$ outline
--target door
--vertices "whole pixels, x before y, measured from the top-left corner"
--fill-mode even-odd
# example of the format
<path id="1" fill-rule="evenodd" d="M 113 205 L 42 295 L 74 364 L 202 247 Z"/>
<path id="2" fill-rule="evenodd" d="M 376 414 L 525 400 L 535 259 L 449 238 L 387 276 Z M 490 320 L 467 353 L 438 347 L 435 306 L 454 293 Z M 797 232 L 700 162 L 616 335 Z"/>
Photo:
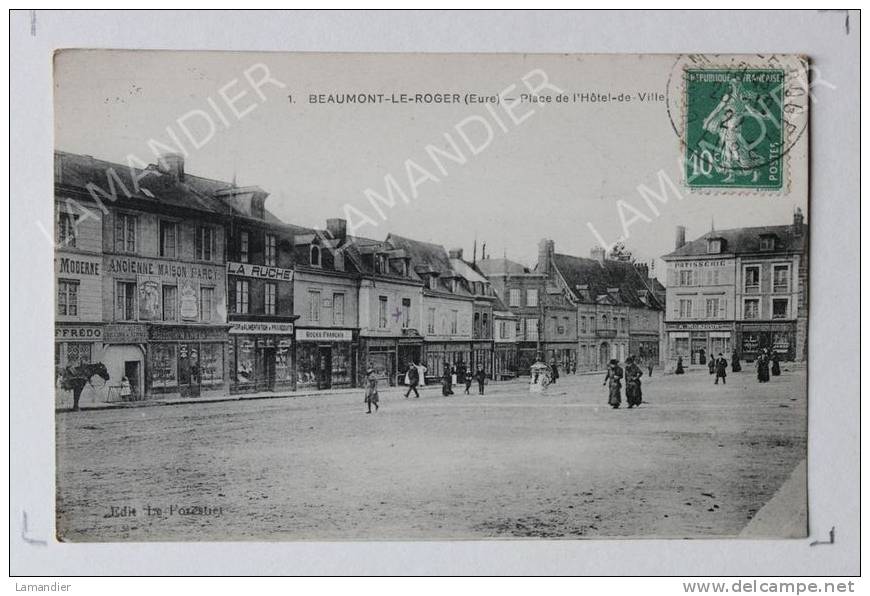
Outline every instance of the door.
<path id="1" fill-rule="evenodd" d="M 332 351 L 331 347 L 325 346 L 320 346 L 318 352 L 318 357 L 319 363 L 318 369 L 319 373 L 318 380 L 318 389 L 327 389 L 331 388 L 332 378 Z"/>
<path id="2" fill-rule="evenodd" d="M 140 392 L 140 361 L 125 361 L 124 366 L 124 375 L 130 383 L 131 393 L 130 399 L 138 399 Z"/>
<path id="3" fill-rule="evenodd" d="M 276 357 L 276 351 L 274 347 L 264 348 L 263 364 L 265 387 L 267 391 L 273 391 L 274 389 L 276 373 L 275 365 Z"/>
<path id="4" fill-rule="evenodd" d="M 599 363 L 602 368 L 607 368 L 609 361 L 609 352 L 610 350 L 608 342 L 603 342 L 600 347 L 600 352 Z"/>

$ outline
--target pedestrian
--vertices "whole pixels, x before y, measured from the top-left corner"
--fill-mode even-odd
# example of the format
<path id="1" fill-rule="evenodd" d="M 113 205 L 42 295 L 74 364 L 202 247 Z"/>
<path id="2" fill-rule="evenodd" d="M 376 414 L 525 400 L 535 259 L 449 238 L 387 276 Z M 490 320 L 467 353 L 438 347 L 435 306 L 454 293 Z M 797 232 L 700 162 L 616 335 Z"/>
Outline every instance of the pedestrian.
<path id="1" fill-rule="evenodd" d="M 757 377 L 758 382 L 768 382 L 770 377 L 769 372 L 769 361 L 766 350 L 762 350 L 756 359 Z"/>
<path id="2" fill-rule="evenodd" d="M 426 383 L 425 381 L 428 368 L 422 363 L 417 367 L 419 375 L 419 382 L 421 387 L 425 387 Z"/>
<path id="3" fill-rule="evenodd" d="M 571 367 L 572 369 L 572 374 L 576 375 L 577 371 L 577 360 L 575 359 L 572 363 Z"/>
<path id="4" fill-rule="evenodd" d="M 779 362 L 779 358 L 778 353 L 774 352 L 772 355 L 771 360 L 772 364 L 771 369 L 771 376 L 780 376 L 781 372 Z"/>
<path id="5" fill-rule="evenodd" d="M 608 370 L 603 385 L 609 385 L 609 394 L 608 403 L 614 409 L 619 409 L 621 402 L 621 380 L 623 376 L 623 370 L 619 365 L 617 359 L 611 359 L 609 363 Z"/>
<path id="6" fill-rule="evenodd" d="M 732 354 L 732 360 L 731 362 L 732 372 L 741 372 L 742 368 L 740 363 L 740 359 L 738 354 L 735 350 Z"/>
<path id="7" fill-rule="evenodd" d="M 680 375 L 684 374 L 684 372 L 682 356 L 678 356 L 675 372 L 675 374 Z"/>
<path id="8" fill-rule="evenodd" d="M 473 375 L 469 373 L 469 374 L 465 375 L 464 381 L 465 387 L 465 394 L 468 395 L 470 394 L 470 389 L 474 379 Z"/>
<path id="9" fill-rule="evenodd" d="M 629 409 L 638 406 L 642 403 L 641 379 L 643 372 L 636 362 L 633 356 L 629 356 L 626 361 L 625 373 L 626 385 L 626 399 Z"/>
<path id="10" fill-rule="evenodd" d="M 551 368 L 550 380 L 551 384 L 555 384 L 559 377 L 558 366 L 556 361 L 554 357 L 551 361 L 550 369 Z"/>
<path id="11" fill-rule="evenodd" d="M 408 399 L 412 390 L 415 394 L 415 398 L 419 398 L 419 393 L 417 388 L 419 384 L 420 376 L 416 363 L 412 361 L 409 365 L 406 377 L 409 387 L 404 397 Z"/>
<path id="12" fill-rule="evenodd" d="M 698 361 L 700 365 L 705 365 L 707 362 L 706 353 L 705 351 L 702 347 L 699 351 L 698 356 Z"/>
<path id="13" fill-rule="evenodd" d="M 120 396 L 123 401 L 130 401 L 132 394 L 132 390 L 131 385 L 127 377 L 123 376 L 121 383 L 120 392 Z"/>
<path id="14" fill-rule="evenodd" d="M 726 374 L 728 363 L 726 359 L 724 358 L 722 353 L 719 353 L 715 361 L 715 366 L 716 376 L 714 384 L 718 384 L 720 377 L 722 380 L 723 385 L 726 384 Z"/>
<path id="15" fill-rule="evenodd" d="M 452 373 L 450 364 L 445 364 L 442 376 L 442 396 L 448 396 L 453 394 L 452 387 Z"/>
<path id="16" fill-rule="evenodd" d="M 651 377 L 652 375 L 654 364 L 654 362 L 651 357 L 647 362 L 648 376 Z"/>
<path id="17" fill-rule="evenodd" d="M 711 357 L 709 360 L 708 368 L 711 375 L 715 373 L 715 369 L 716 365 L 715 358 Z"/>
<path id="18" fill-rule="evenodd" d="M 484 388 L 486 380 L 486 373 L 482 365 L 479 364 L 475 373 L 475 377 L 478 383 L 478 394 L 483 396 L 484 392 Z"/>
<path id="19" fill-rule="evenodd" d="M 455 372 L 456 378 L 454 382 L 460 385 L 464 384 L 466 380 L 467 373 L 467 369 L 465 365 L 461 359 L 455 366 Z"/>
<path id="20" fill-rule="evenodd" d="M 367 412 L 368 414 L 372 413 L 372 404 L 377 412 L 378 408 L 379 397 L 377 387 L 377 378 L 373 366 L 369 363 L 366 372 L 365 402 L 367 406 Z"/>

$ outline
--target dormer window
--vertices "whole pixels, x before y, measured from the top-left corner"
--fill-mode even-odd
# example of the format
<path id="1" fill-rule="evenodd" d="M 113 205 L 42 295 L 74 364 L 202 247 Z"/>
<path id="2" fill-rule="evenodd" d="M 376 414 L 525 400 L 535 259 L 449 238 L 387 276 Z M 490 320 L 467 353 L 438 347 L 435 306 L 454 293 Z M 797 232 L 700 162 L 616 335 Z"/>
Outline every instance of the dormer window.
<path id="1" fill-rule="evenodd" d="M 456 294 L 457 290 L 457 279 L 452 277 L 451 282 L 451 292 Z"/>
<path id="2" fill-rule="evenodd" d="M 333 256 L 334 268 L 338 271 L 344 271 L 344 253 L 340 250 L 335 250 Z"/>
<path id="3" fill-rule="evenodd" d="M 321 250 L 318 246 L 312 245 L 310 248 L 310 265 L 314 267 L 321 267 Z"/>
<path id="4" fill-rule="evenodd" d="M 761 236 L 760 245 L 760 249 L 763 251 L 771 251 L 775 249 L 775 235 L 765 235 Z"/>
<path id="5" fill-rule="evenodd" d="M 435 290 L 437 287 L 437 277 L 434 275 L 430 275 L 428 279 L 428 285 L 430 290 Z"/>
<path id="6" fill-rule="evenodd" d="M 722 250 L 722 240 L 719 238 L 709 238 L 707 241 L 707 253 L 712 254 L 719 254 Z"/>
<path id="7" fill-rule="evenodd" d="M 408 277 L 409 275 L 409 259 L 405 258 L 401 260 L 402 266 L 402 276 L 404 277 Z"/>

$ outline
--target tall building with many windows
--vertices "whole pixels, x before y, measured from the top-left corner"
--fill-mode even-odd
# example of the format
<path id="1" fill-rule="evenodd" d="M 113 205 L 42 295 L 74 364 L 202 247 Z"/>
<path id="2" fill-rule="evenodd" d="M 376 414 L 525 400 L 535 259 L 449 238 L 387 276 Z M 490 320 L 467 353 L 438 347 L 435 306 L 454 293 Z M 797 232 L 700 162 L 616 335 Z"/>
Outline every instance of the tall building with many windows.
<path id="1" fill-rule="evenodd" d="M 768 348 L 787 360 L 802 360 L 806 359 L 808 226 L 803 222 L 803 215 L 798 208 L 790 225 L 713 230 L 690 242 L 685 242 L 685 228 L 678 227 L 674 251 L 662 257 L 667 264 L 667 310 L 665 322 L 668 357 L 673 364 L 680 355 L 685 364 L 696 364 L 720 353 L 745 360 L 753 360 L 763 348 Z"/>

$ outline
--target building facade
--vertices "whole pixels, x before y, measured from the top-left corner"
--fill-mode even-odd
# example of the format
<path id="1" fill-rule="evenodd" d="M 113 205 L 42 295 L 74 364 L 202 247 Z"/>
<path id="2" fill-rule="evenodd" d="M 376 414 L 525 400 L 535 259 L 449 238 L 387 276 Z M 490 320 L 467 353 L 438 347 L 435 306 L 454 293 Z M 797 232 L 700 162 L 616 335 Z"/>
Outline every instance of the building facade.
<path id="1" fill-rule="evenodd" d="M 678 227 L 674 251 L 663 257 L 668 266 L 667 281 L 668 308 L 665 322 L 668 358 L 672 365 L 681 356 L 685 364 L 697 364 L 719 353 L 751 361 L 765 348 L 775 351 L 785 360 L 805 360 L 807 313 L 807 228 L 798 209 L 791 225 L 714 230 L 690 242 L 685 242 L 685 228 Z"/>
<path id="2" fill-rule="evenodd" d="M 518 317 L 496 296 L 493 306 L 493 370 L 492 377 L 497 380 L 508 380 L 516 377 L 518 373 L 518 356 L 516 330 Z"/>
<path id="3" fill-rule="evenodd" d="M 472 329 L 472 339 L 471 354 L 469 363 L 471 371 L 476 371 L 480 365 L 488 378 L 493 378 L 494 370 L 494 316 L 493 307 L 497 298 L 489 280 L 478 271 L 475 264 L 464 261 L 462 249 L 454 249 L 449 252 L 451 268 L 461 279 L 473 298 Z"/>

